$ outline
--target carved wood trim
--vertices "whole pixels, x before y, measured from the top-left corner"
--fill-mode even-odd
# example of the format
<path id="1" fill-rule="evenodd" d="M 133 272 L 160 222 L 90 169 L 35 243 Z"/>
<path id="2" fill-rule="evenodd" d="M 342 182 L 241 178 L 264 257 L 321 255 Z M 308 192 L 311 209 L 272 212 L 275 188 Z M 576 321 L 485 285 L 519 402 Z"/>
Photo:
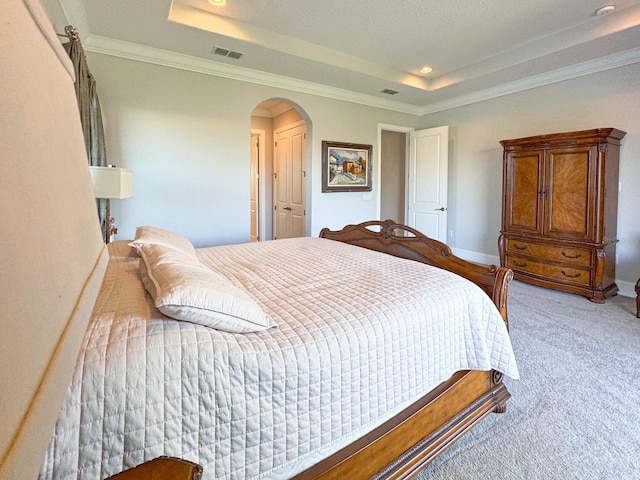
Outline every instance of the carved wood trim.
<path id="1" fill-rule="evenodd" d="M 427 264 L 447 270 L 466 278 L 479 286 L 488 294 L 499 310 L 508 327 L 507 300 L 509 283 L 513 278 L 513 272 L 509 268 L 492 265 L 487 267 L 464 260 L 454 255 L 450 247 L 443 243 L 427 237 L 420 232 L 406 225 L 398 224 L 391 220 L 370 221 L 355 225 L 348 225 L 339 231 L 333 231 L 326 228 L 321 230 L 320 237 L 339 241 Z"/>
<path id="2" fill-rule="evenodd" d="M 409 479 L 454 443 L 490 413 L 502 411 L 510 395 L 503 383 L 493 386 L 491 380 L 492 372 L 480 371 L 463 371 L 455 374 L 448 380 L 404 411 L 360 439 L 293 478 L 298 480 L 321 479 L 325 480 L 382 478 L 387 479 Z"/>

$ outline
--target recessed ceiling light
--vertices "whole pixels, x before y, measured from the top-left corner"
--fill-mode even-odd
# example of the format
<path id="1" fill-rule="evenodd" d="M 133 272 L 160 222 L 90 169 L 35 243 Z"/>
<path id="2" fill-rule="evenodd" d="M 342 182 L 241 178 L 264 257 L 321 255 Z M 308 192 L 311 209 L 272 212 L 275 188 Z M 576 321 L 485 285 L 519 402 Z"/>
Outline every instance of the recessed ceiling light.
<path id="1" fill-rule="evenodd" d="M 433 71 L 433 68 L 431 66 L 427 65 L 423 67 L 420 70 L 421 73 L 429 73 Z"/>
<path id="2" fill-rule="evenodd" d="M 223 6 L 227 4 L 226 0 L 208 0 L 209 3 L 215 6 Z"/>
<path id="3" fill-rule="evenodd" d="M 616 7 L 613 5 L 606 5 L 596 10 L 595 13 L 596 16 L 604 16 L 610 14 L 614 12 Z"/>

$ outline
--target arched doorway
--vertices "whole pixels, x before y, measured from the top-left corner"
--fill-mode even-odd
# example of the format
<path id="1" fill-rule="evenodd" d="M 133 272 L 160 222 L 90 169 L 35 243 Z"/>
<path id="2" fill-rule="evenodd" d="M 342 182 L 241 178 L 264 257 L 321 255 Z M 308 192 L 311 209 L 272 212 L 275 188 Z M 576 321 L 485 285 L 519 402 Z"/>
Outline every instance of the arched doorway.
<path id="1" fill-rule="evenodd" d="M 309 235 L 311 214 L 309 194 L 311 182 L 311 125 L 306 112 L 297 105 L 285 99 L 270 99 L 262 102 L 253 109 L 251 119 L 251 240 L 255 241 L 304 236 Z"/>

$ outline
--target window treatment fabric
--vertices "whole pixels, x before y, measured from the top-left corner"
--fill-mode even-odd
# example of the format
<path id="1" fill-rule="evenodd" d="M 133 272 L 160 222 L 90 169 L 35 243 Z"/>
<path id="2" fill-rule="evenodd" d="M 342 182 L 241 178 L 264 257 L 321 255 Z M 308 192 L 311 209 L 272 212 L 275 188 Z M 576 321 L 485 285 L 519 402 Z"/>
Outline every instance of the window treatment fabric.
<path id="1" fill-rule="evenodd" d="M 74 67 L 76 79 L 75 84 L 75 89 L 89 165 L 96 166 L 107 166 L 107 160 L 101 109 L 96 87 L 96 82 L 88 67 L 83 47 L 78 34 L 74 27 L 68 26 L 64 29 L 70 41 L 63 45 L 69 56 Z M 97 199 L 97 205 L 99 218 L 101 226 L 110 219 L 105 219 L 105 199 Z M 104 228 L 102 228 L 103 233 L 104 237 Z"/>

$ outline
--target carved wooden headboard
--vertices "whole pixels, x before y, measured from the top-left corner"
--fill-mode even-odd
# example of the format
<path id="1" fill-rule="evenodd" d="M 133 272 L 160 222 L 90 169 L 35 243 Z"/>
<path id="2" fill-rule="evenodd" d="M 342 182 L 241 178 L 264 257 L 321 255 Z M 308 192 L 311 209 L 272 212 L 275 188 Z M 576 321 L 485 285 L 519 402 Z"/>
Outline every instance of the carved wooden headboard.
<path id="1" fill-rule="evenodd" d="M 0 151 L 2 173 L 0 177 L 0 316 L 1 320 L 0 351 L 0 478 L 36 478 L 66 391 L 93 306 L 102 281 L 108 257 L 102 241 L 93 194 L 73 83 L 73 68 L 39 0 L 18 0 L 4 4 L 0 32 Z"/>

